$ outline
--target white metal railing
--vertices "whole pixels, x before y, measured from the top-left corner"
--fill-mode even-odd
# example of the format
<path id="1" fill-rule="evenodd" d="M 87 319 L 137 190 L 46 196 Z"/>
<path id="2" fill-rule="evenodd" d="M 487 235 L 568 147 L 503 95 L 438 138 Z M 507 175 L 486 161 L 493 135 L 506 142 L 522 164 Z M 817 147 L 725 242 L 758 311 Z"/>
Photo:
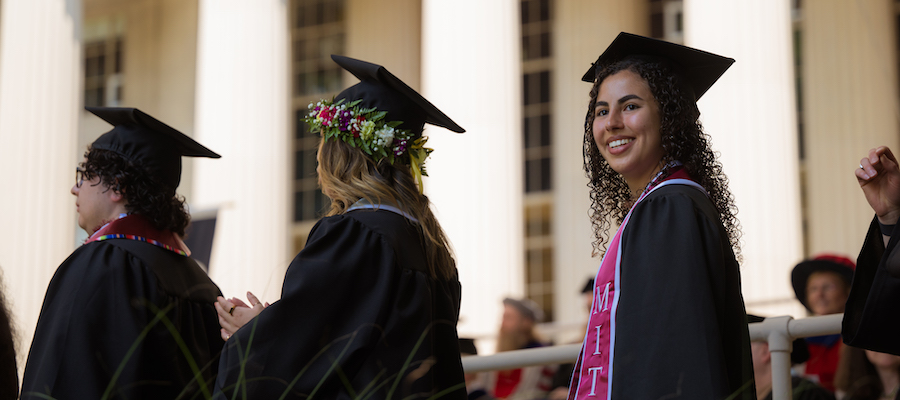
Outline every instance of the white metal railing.
<path id="1" fill-rule="evenodd" d="M 770 317 L 761 322 L 749 324 L 750 341 L 768 342 L 771 359 L 773 400 L 791 400 L 790 354 L 793 339 L 840 333 L 843 314 L 830 315 L 798 319 L 788 316 Z M 574 363 L 582 344 L 571 344 L 506 352 L 485 356 L 468 356 L 462 358 L 463 368 L 468 373 L 487 371 L 512 369 L 535 365 Z"/>

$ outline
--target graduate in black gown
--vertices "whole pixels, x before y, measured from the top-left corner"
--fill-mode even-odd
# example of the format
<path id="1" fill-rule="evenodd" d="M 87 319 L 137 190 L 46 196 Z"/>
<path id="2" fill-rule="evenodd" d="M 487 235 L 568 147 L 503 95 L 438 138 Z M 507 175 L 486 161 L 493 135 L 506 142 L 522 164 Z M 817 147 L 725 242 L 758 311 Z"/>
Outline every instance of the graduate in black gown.
<path id="1" fill-rule="evenodd" d="M 425 122 L 459 132 L 465 131 L 438 109 L 381 66 L 341 56 L 331 58 L 362 81 L 330 100 L 313 103 L 306 121 L 313 132 L 322 133 L 318 156 L 318 176 L 323 193 L 333 201 L 327 215 L 312 228 L 305 247 L 287 268 L 280 300 L 266 307 L 248 293 L 251 308 L 237 300 L 220 299 L 217 305 L 224 336 L 228 339 L 220 361 L 217 398 L 266 399 L 272 398 L 373 399 L 466 399 L 466 393 L 456 329 L 460 304 L 460 285 L 446 239 L 422 191 L 423 162 L 431 150 L 424 147 L 423 129 Z"/>
<path id="2" fill-rule="evenodd" d="M 219 352 L 223 346 L 213 303 L 220 293 L 217 287 L 190 257 L 180 237 L 189 221 L 184 202 L 175 192 L 180 180 L 182 156 L 220 157 L 214 152 L 136 108 L 89 108 L 87 110 L 115 126 L 89 146 L 85 159 L 76 170 L 76 181 L 70 192 L 75 195 L 79 226 L 89 233 L 90 237 L 59 266 L 48 286 L 24 373 L 22 399 L 163 399 L 190 398 L 196 394 L 210 396 Z"/>
<path id="3" fill-rule="evenodd" d="M 748 330 L 741 291 L 738 257 L 739 224 L 725 174 L 698 122 L 697 100 L 735 60 L 667 42 L 621 33 L 582 78 L 593 83 L 585 125 L 584 142 L 585 168 L 590 180 L 592 222 L 596 236 L 595 249 L 605 253 L 595 280 L 594 297 L 584 342 L 574 369 L 569 399 L 609 398 L 614 399 L 756 399 Z M 618 222 L 621 228 L 611 236 L 610 228 Z"/>
<path id="4" fill-rule="evenodd" d="M 0 280 L 0 400 L 13 400 L 18 398 L 19 390 L 18 370 L 17 366 L 15 342 L 16 342 L 16 332 L 13 321 L 13 317 L 6 297 L 4 284 Z"/>
<path id="5" fill-rule="evenodd" d="M 900 355 L 900 251 L 898 245 L 900 230 L 896 229 L 900 213 L 900 171 L 897 160 L 888 147 L 881 146 L 870 150 L 868 156 L 861 160 L 855 174 L 867 201 L 876 214 L 871 223 L 859 256 L 843 318 L 842 337 L 845 344 L 879 352 Z"/>

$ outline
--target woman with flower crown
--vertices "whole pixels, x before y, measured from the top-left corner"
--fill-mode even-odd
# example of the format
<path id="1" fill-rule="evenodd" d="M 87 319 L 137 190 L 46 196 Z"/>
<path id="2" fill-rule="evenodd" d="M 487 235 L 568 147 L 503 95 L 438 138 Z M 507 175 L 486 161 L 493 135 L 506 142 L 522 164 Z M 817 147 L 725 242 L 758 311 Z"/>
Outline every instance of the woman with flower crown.
<path id="1" fill-rule="evenodd" d="M 424 147 L 423 127 L 426 122 L 461 133 L 465 130 L 380 65 L 334 55 L 333 60 L 361 80 L 332 100 L 311 104 L 307 124 L 322 137 L 318 154 L 318 176 L 323 193 L 332 200 L 328 213 L 311 231 L 305 247 L 287 268 L 281 299 L 267 307 L 249 293 L 250 305 L 220 297 L 216 305 L 226 344 L 220 360 L 215 398 L 266 399 L 288 398 L 358 399 L 394 399 L 417 398 L 465 399 L 466 393 L 456 330 L 460 301 L 460 287 L 454 261 L 445 236 L 422 191 L 425 160 L 431 150 Z"/>
<path id="2" fill-rule="evenodd" d="M 568 399 L 756 399 L 745 310 L 742 298 L 738 261 L 739 226 L 727 179 L 700 124 L 696 101 L 735 60 L 683 46 L 624 33 L 617 37 L 582 79 L 593 83 L 584 131 L 585 169 L 590 180 L 592 225 L 596 236 L 595 251 L 605 251 L 593 285 L 594 297 L 582 349 L 575 364 Z M 610 236 L 612 224 L 620 227 Z"/>

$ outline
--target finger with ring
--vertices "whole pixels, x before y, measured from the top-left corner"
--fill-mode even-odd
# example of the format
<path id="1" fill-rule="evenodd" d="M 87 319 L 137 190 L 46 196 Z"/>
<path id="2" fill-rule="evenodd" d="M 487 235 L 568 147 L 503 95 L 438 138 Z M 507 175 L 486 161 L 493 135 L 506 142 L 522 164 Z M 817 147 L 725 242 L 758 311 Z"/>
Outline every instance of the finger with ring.
<path id="1" fill-rule="evenodd" d="M 233 313 L 236 307 L 236 305 L 233 305 L 230 309 L 228 313 L 233 316 Z"/>

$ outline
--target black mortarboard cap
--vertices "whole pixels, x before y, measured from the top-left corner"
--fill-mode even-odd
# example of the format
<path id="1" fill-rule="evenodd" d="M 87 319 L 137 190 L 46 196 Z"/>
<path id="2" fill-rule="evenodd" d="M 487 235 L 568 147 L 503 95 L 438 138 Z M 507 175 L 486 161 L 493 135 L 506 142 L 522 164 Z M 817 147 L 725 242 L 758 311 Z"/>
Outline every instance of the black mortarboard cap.
<path id="1" fill-rule="evenodd" d="M 103 134 L 91 144 L 91 149 L 99 149 L 111 151 L 131 161 L 142 168 L 165 185 L 173 192 L 180 182 L 182 165 L 181 156 L 219 158 L 220 155 L 210 150 L 184 134 L 136 108 L 100 107 L 84 107 L 90 112 L 114 126 L 112 130 Z"/>
<path id="2" fill-rule="evenodd" d="M 671 63 L 686 84 L 693 90 L 696 101 L 704 94 L 736 60 L 689 47 L 660 40 L 627 33 L 622 31 L 583 76 L 582 81 L 593 82 L 600 71 L 607 66 L 630 57 L 650 59 L 663 59 Z"/>
<path id="3" fill-rule="evenodd" d="M 344 90 L 335 97 L 335 101 L 343 100 L 347 103 L 361 99 L 359 106 L 363 108 L 375 108 L 379 111 L 387 112 L 386 121 L 403 121 L 399 128 L 411 130 L 415 138 L 421 136 L 425 123 L 443 127 L 458 133 L 462 133 L 466 131 L 417 92 L 387 70 L 383 66 L 352 58 L 332 54 L 332 59 L 343 68 L 358 78 L 360 82 Z"/>

